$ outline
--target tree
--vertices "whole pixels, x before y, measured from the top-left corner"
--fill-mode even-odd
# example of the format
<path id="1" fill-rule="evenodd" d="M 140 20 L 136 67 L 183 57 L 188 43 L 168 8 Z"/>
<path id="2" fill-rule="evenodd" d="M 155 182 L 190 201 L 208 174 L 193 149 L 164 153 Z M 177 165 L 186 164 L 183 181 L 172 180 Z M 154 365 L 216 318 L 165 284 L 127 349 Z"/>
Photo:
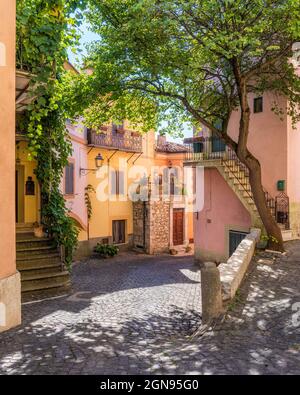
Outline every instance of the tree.
<path id="1" fill-rule="evenodd" d="M 90 107 L 85 113 L 87 121 L 93 124 L 104 121 L 108 117 L 126 117 L 138 123 L 142 121 L 147 127 L 156 126 L 163 120 L 167 122 L 167 130 L 179 129 L 184 121 L 203 124 L 220 137 L 235 151 L 238 157 L 247 167 L 254 200 L 269 237 L 269 247 L 283 251 L 281 232 L 267 205 L 261 179 L 261 165 L 247 147 L 251 114 L 247 99 L 250 92 L 272 91 L 279 97 L 283 95 L 287 97 L 289 105 L 287 109 L 282 109 L 274 102 L 274 111 L 279 114 L 286 110 L 295 123 L 299 120 L 300 84 L 290 61 L 293 43 L 300 39 L 300 9 L 299 0 L 90 0 L 87 16 L 94 31 L 100 35 L 100 39 L 90 47 L 89 55 L 85 60 L 85 67 L 93 67 L 93 74 L 82 77 L 72 85 L 73 93 L 82 89 L 85 94 L 81 104 Z M 228 125 L 231 113 L 240 107 L 239 139 L 235 142 L 229 135 Z"/>

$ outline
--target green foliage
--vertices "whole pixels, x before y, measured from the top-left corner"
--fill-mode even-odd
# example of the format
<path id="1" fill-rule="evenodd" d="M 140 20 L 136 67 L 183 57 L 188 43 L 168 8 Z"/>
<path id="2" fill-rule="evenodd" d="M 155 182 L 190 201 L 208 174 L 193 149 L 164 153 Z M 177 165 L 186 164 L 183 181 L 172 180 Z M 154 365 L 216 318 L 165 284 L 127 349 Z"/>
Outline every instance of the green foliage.
<path id="1" fill-rule="evenodd" d="M 42 205 L 41 214 L 43 223 L 58 245 L 64 247 L 66 265 L 70 267 L 74 250 L 77 244 L 78 231 L 72 219 L 68 215 L 64 199 L 60 191 L 60 184 L 63 170 L 72 151 L 71 146 L 65 124 L 66 117 L 62 84 L 62 77 L 65 72 L 63 66 L 67 58 L 67 48 L 77 43 L 78 37 L 76 30 L 80 23 L 81 17 L 76 7 L 84 5 L 82 1 L 66 0 L 18 0 L 17 5 L 17 67 L 27 72 L 30 78 L 30 89 L 33 97 L 32 102 L 24 113 L 19 116 L 18 121 L 22 128 L 27 131 L 29 158 L 37 160 L 36 175 L 40 185 Z"/>
<path id="2" fill-rule="evenodd" d="M 84 91 L 84 106 L 90 106 L 86 114 L 91 125 L 104 120 L 108 113 L 112 116 L 122 110 L 122 118 L 129 118 L 152 127 L 158 126 L 168 132 L 180 131 L 184 122 L 195 124 L 201 123 L 226 136 L 228 121 L 232 112 L 239 107 L 240 94 L 236 77 L 241 77 L 246 81 L 248 92 L 260 93 L 271 89 L 279 97 L 283 94 L 290 99 L 288 111 L 295 122 L 299 119 L 300 83 L 290 62 L 292 43 L 300 39 L 300 9 L 298 0 L 176 0 L 170 1 L 148 0 L 90 0 L 87 17 L 94 31 L 102 38 L 90 46 L 85 65 L 93 69 L 92 76 L 86 75 L 73 82 L 73 91 Z M 282 105 L 279 99 L 276 106 Z M 223 127 L 216 127 L 217 123 Z"/>
<path id="3" fill-rule="evenodd" d="M 85 202 L 87 210 L 88 218 L 89 222 L 91 218 L 93 210 L 92 211 L 92 206 L 90 194 L 93 193 L 95 193 L 95 191 L 94 187 L 90 184 L 86 186 L 85 191 Z"/>
<path id="4" fill-rule="evenodd" d="M 113 245 L 103 244 L 97 243 L 97 244 L 94 249 L 95 252 L 99 254 L 103 257 L 112 257 L 118 254 L 119 250 L 119 249 L 117 246 Z"/>

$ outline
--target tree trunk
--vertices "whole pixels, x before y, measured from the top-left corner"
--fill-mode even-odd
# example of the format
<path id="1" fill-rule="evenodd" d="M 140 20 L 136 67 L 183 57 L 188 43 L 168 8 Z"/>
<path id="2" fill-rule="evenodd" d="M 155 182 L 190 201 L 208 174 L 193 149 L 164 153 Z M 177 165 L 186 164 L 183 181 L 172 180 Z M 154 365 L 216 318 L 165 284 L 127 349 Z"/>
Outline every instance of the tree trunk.
<path id="1" fill-rule="evenodd" d="M 270 249 L 283 252 L 284 250 L 283 241 L 281 231 L 276 221 L 267 205 L 265 193 L 263 189 L 261 177 L 261 167 L 259 161 L 250 154 L 245 158 L 240 158 L 245 164 L 249 170 L 249 179 L 254 200 L 260 216 L 266 230 L 268 237 L 268 246 Z"/>
<path id="2" fill-rule="evenodd" d="M 241 111 L 238 143 L 236 153 L 239 159 L 246 165 L 249 170 L 249 180 L 253 196 L 257 209 L 267 233 L 268 239 L 268 248 L 279 251 L 284 251 L 283 241 L 281 231 L 276 221 L 267 205 L 265 193 L 262 186 L 261 167 L 259 162 L 248 150 L 247 145 L 249 133 L 250 119 L 250 110 L 248 100 L 247 82 L 241 74 L 240 66 L 238 60 L 234 59 L 232 64 L 234 73 L 236 80 L 240 104 Z"/>

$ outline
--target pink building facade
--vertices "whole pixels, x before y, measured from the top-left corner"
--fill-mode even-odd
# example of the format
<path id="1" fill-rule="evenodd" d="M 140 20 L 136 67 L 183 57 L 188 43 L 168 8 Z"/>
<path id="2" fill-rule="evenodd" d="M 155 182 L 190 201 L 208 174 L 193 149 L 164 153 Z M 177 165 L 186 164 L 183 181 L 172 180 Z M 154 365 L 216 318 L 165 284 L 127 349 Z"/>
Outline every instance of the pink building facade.
<path id="1" fill-rule="evenodd" d="M 195 258 L 201 261 L 213 260 L 217 262 L 223 262 L 227 260 L 244 236 L 250 231 L 251 227 L 259 227 L 264 229 L 253 200 L 247 171 L 230 150 L 211 136 L 210 132 L 205 129 L 197 134 L 198 139 L 187 139 L 193 153 L 189 153 L 185 162 L 185 166 L 204 166 L 204 191 L 197 189 L 196 194 L 204 193 L 204 207 L 194 215 Z M 300 167 L 300 123 L 293 128 L 291 119 L 285 112 L 281 118 L 272 111 L 275 100 L 284 111 L 288 106 L 287 99 L 275 97 L 271 92 L 266 92 L 260 97 L 249 95 L 249 104 L 251 112 L 249 140 L 248 144 L 249 150 L 260 160 L 262 171 L 262 182 L 268 198 L 268 204 L 282 231 L 284 240 L 297 239 L 300 235 L 300 178 L 298 174 Z M 240 113 L 236 111 L 232 115 L 229 125 L 229 134 L 237 142 Z M 298 64 L 297 74 L 300 69 Z"/>

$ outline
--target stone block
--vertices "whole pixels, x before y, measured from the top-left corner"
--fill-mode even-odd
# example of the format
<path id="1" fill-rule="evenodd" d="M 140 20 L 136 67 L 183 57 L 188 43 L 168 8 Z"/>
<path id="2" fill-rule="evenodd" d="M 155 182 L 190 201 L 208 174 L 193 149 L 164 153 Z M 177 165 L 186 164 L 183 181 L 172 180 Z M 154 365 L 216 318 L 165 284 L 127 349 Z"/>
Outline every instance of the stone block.
<path id="1" fill-rule="evenodd" d="M 205 262 L 201 267 L 201 283 L 202 305 L 202 322 L 204 325 L 209 323 L 213 318 L 217 318 L 223 311 L 222 297 L 220 275 L 218 268 L 214 262 Z"/>
<path id="2" fill-rule="evenodd" d="M 21 290 L 20 275 L 18 271 L 15 274 L 5 278 L 0 278 L 0 332 L 2 332 L 16 326 L 21 324 Z"/>

